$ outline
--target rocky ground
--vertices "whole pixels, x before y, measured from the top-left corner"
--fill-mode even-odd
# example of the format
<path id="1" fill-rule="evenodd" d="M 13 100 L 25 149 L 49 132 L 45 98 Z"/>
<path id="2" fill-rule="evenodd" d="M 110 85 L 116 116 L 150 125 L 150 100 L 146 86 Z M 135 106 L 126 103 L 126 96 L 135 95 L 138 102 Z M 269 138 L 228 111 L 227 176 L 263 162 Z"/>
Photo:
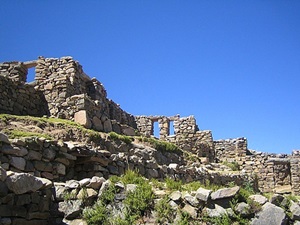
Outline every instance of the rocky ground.
<path id="1" fill-rule="evenodd" d="M 226 165 L 217 163 L 201 164 L 197 157 L 155 140 L 146 140 L 139 137 L 128 137 L 115 134 L 100 133 L 86 129 L 70 121 L 47 118 L 19 117 L 7 115 L 0 115 L 0 224 L 107 224 L 111 225 L 140 224 L 241 224 L 300 224 L 300 207 L 298 197 L 285 194 L 259 193 L 255 188 L 253 181 L 248 179 L 241 171 L 234 171 Z"/>

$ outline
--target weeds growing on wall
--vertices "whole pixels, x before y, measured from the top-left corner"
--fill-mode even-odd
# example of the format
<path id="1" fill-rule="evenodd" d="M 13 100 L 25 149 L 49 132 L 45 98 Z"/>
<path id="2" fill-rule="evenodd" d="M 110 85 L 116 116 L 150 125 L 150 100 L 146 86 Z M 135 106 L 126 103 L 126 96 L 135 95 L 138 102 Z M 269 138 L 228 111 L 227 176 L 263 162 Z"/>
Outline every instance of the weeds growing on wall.
<path id="1" fill-rule="evenodd" d="M 136 138 L 141 142 L 148 143 L 150 143 L 152 147 L 160 151 L 165 152 L 172 152 L 178 154 L 183 154 L 183 151 L 176 145 L 172 143 L 155 139 L 155 138 L 140 137 Z"/>
<path id="2" fill-rule="evenodd" d="M 239 165 L 237 162 L 231 162 L 226 161 L 222 162 L 222 164 L 230 168 L 234 171 L 239 171 L 240 170 Z"/>
<path id="3" fill-rule="evenodd" d="M 3 132 L 4 133 L 7 135 L 8 135 L 8 137 L 12 139 L 24 137 L 35 137 L 44 138 L 49 140 L 53 140 L 53 139 L 50 135 L 38 133 L 36 132 L 32 132 L 16 130 L 12 130 L 4 129 Z"/>
<path id="4" fill-rule="evenodd" d="M 132 142 L 133 140 L 134 142 L 134 138 L 129 136 L 123 135 L 118 134 L 114 132 L 110 132 L 109 135 L 109 137 L 113 140 L 119 140 L 126 143 L 127 144 L 131 144 Z"/>

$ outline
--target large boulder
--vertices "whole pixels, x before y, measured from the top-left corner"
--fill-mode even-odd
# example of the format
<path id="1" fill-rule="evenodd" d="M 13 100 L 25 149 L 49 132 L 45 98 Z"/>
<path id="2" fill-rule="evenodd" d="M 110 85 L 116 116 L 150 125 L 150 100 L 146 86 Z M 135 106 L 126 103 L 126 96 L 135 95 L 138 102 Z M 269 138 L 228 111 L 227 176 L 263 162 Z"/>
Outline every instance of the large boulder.
<path id="1" fill-rule="evenodd" d="M 13 191 L 16 194 L 23 194 L 29 192 L 34 192 L 38 190 L 44 186 L 43 182 L 39 179 L 27 173 L 14 173 L 14 174 L 6 178 L 5 182 L 9 190 Z"/>
<path id="2" fill-rule="evenodd" d="M 257 217 L 252 220 L 251 225 L 283 225 L 287 224 L 288 220 L 286 215 L 283 209 L 275 205 L 268 202 L 262 206 L 262 210 L 255 216 Z"/>

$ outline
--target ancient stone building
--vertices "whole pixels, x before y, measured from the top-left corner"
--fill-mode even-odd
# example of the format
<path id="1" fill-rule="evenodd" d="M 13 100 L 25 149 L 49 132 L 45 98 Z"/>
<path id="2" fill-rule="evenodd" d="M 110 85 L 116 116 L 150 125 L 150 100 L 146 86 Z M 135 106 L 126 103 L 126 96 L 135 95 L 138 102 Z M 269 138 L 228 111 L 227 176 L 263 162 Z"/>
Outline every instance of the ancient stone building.
<path id="1" fill-rule="evenodd" d="M 100 81 L 85 74 L 80 64 L 71 57 L 53 58 L 40 57 L 36 60 L 25 62 L 8 62 L 0 63 L 0 113 L 20 115 L 48 116 L 72 120 L 97 131 L 108 132 L 112 131 L 122 134 L 134 136 L 137 131 L 144 136 L 151 137 L 154 133 L 154 122 L 159 124 L 159 139 L 174 143 L 182 149 L 192 153 L 199 157 L 202 163 L 218 162 L 238 163 L 241 172 L 256 178 L 259 189 L 265 192 L 276 190 L 283 192 L 292 190 L 295 194 L 300 194 L 300 155 L 298 151 L 294 151 L 292 155 L 281 155 L 267 154 L 249 150 L 247 146 L 247 140 L 243 138 L 213 141 L 212 131 L 200 130 L 193 116 L 186 117 L 174 116 L 134 116 L 122 110 L 120 106 L 108 98 L 106 91 Z M 35 78 L 33 82 L 26 82 L 28 69 L 35 67 Z M 174 134 L 170 134 L 170 130 L 174 130 Z"/>

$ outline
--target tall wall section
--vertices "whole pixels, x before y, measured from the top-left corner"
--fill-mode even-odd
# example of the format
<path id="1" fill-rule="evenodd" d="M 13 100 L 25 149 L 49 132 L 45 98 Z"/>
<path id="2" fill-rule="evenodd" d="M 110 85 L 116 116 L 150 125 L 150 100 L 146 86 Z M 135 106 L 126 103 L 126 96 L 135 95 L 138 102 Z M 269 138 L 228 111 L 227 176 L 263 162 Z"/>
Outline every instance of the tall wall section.
<path id="1" fill-rule="evenodd" d="M 0 113 L 7 113 L 21 115 L 26 115 L 41 116 L 45 115 L 60 118 L 74 120 L 88 128 L 92 128 L 99 131 L 123 133 L 133 136 L 136 125 L 134 117 L 121 109 L 119 105 L 107 98 L 107 94 L 102 84 L 95 78 L 89 78 L 84 72 L 81 65 L 71 57 L 53 58 L 49 58 L 39 57 L 38 60 L 27 62 L 6 62 L 0 64 Z M 28 69 L 35 66 L 35 81 L 26 84 Z"/>

